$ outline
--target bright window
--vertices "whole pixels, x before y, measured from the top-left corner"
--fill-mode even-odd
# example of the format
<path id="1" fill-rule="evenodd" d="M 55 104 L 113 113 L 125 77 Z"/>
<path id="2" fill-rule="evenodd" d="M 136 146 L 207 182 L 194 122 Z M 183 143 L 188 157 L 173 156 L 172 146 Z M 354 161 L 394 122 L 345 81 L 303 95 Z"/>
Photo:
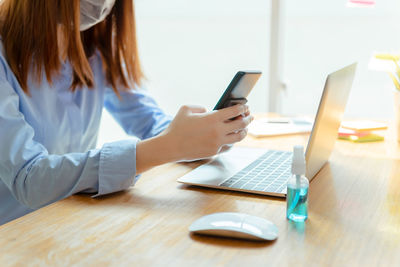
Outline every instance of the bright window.
<path id="1" fill-rule="evenodd" d="M 263 71 L 263 76 L 249 98 L 252 112 L 267 112 L 270 20 L 270 1 L 260 0 L 207 0 L 199 1 L 177 0 L 135 0 L 136 8 L 139 48 L 143 66 L 148 79 L 147 86 L 151 93 L 168 113 L 174 114 L 182 104 L 199 104 L 211 109 L 237 70 L 256 69 Z M 316 112 L 326 75 L 331 72 L 355 61 L 359 62 L 357 74 L 346 112 L 347 116 L 387 117 L 392 115 L 392 84 L 386 74 L 368 70 L 368 63 L 373 51 L 387 51 L 400 50 L 400 2 L 396 0 L 377 0 L 375 8 L 346 8 L 346 0 L 334 1 L 308 0 L 286 0 L 284 13 L 283 76 L 288 85 L 282 101 L 282 111 L 286 114 L 312 114 Z M 100 135 L 100 144 L 103 140 L 118 139 L 123 136 L 122 131 L 106 131 L 116 125 L 109 116 L 105 114 Z"/>

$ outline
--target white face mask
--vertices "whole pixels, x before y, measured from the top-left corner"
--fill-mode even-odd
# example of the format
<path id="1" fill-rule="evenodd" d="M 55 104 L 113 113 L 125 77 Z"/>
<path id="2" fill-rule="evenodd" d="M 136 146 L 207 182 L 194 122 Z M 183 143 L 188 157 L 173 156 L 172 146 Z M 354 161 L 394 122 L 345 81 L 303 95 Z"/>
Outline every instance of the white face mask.
<path id="1" fill-rule="evenodd" d="M 114 5 L 116 0 L 80 0 L 80 31 L 84 31 L 88 29 L 102 21 L 109 15 Z"/>

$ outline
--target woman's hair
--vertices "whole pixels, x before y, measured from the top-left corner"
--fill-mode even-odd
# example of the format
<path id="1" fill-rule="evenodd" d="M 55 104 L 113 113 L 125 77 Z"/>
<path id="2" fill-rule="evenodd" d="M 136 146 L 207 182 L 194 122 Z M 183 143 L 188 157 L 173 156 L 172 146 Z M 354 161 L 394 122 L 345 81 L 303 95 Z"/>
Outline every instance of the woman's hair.
<path id="1" fill-rule="evenodd" d="M 111 12 L 104 21 L 83 32 L 80 32 L 80 0 L 1 0 L 0 5 L 0 33 L 5 51 L 5 55 L 8 63 L 24 91 L 29 94 L 29 90 L 27 82 L 29 73 L 32 69 L 34 77 L 40 82 L 45 73 L 48 82 L 52 83 L 52 76 L 58 74 L 61 68 L 63 56 L 57 44 L 61 41 L 65 47 L 66 58 L 71 65 L 73 72 L 73 79 L 70 86 L 72 91 L 85 86 L 93 89 L 94 83 L 93 73 L 87 59 L 94 54 L 96 50 L 100 52 L 103 63 L 103 69 L 108 83 L 119 96 L 118 88 L 127 89 L 136 84 L 140 84 L 143 77 L 138 56 L 136 37 L 135 22 L 133 0 L 117 0 Z M 58 31 L 62 27 L 62 40 L 58 40 Z"/>

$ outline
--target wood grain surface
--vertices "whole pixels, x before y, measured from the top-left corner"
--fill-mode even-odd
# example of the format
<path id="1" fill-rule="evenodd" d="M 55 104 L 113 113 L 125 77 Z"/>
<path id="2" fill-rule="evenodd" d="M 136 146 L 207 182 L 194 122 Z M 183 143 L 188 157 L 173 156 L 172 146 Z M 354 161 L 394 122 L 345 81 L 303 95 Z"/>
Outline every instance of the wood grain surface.
<path id="1" fill-rule="evenodd" d="M 285 199 L 182 185 L 176 182 L 177 178 L 192 170 L 198 163 L 164 165 L 146 172 L 131 190 L 94 199 L 87 195 L 76 195 L 48 206 L 0 227 L 0 266 L 289 266 L 400 266 L 400 152 L 398 143 L 389 136 L 385 142 L 358 144 L 342 141 L 337 142 L 330 161 L 310 184 L 309 207 L 309 219 L 304 223 L 292 223 L 285 219 L 286 206 Z M 267 218 L 278 226 L 279 236 L 275 242 L 254 242 L 189 234 L 188 228 L 194 220 L 210 212 L 242 212 Z M 290 150 L 294 144 L 307 144 L 307 135 L 258 139 L 248 138 L 239 145 L 260 146 L 276 149 Z"/>

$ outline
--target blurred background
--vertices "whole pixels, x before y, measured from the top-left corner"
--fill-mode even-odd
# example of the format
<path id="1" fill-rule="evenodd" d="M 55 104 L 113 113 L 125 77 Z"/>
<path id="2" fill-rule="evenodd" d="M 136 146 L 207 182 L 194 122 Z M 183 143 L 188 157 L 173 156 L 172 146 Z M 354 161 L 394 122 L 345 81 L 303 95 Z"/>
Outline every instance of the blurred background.
<path id="1" fill-rule="evenodd" d="M 174 115 L 182 104 L 199 104 L 211 110 L 237 70 L 261 70 L 264 74 L 248 98 L 252 112 L 268 112 L 271 0 L 204 0 L 200 1 L 188 0 L 135 0 L 139 51 L 147 79 L 146 88 L 155 98 L 159 104 L 167 113 Z M 400 0 L 376 0 L 375 7 L 348 7 L 347 0 L 326 1 L 314 0 L 286 0 L 282 14 L 282 81 L 288 85 L 281 98 L 281 112 L 285 115 L 315 115 L 327 74 L 355 61 L 359 62 L 357 72 L 345 116 L 351 118 L 360 118 L 387 119 L 393 115 L 392 83 L 387 74 L 369 69 L 368 64 L 374 52 L 391 52 L 400 51 Z M 104 111 L 98 144 L 127 137 L 108 114 Z"/>

